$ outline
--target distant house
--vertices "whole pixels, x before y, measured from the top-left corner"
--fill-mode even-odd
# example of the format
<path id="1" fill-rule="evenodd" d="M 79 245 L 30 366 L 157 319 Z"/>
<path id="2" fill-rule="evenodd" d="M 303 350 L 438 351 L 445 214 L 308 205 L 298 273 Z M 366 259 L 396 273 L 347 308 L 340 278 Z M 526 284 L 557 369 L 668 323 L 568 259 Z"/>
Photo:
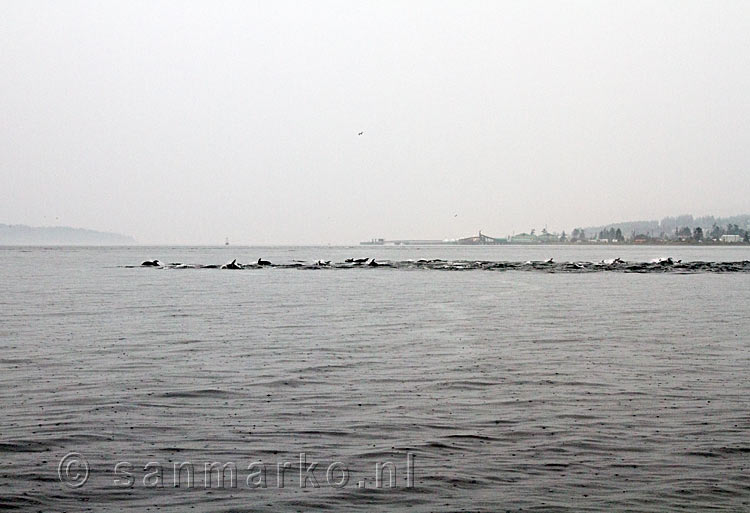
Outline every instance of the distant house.
<path id="1" fill-rule="evenodd" d="M 537 240 L 542 243 L 548 243 L 557 242 L 560 240 L 560 236 L 556 234 L 552 233 L 545 232 L 543 231 L 538 237 L 537 235 Z"/>
<path id="2" fill-rule="evenodd" d="M 720 240 L 721 242 L 730 243 L 736 243 L 741 241 L 741 239 L 740 235 L 735 235 L 723 234 L 725 235 L 721 235 Z"/>
<path id="3" fill-rule="evenodd" d="M 510 242 L 514 244 L 524 244 L 537 243 L 538 239 L 536 235 L 525 233 L 520 234 L 511 236 Z"/>

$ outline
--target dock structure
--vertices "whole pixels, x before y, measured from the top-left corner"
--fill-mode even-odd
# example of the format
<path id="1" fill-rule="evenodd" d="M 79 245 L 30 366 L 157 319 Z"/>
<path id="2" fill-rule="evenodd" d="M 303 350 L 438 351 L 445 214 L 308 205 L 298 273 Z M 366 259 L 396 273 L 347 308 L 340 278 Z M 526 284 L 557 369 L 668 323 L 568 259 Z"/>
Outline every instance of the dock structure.
<path id="1" fill-rule="evenodd" d="M 454 244 L 454 241 L 444 240 L 416 240 L 407 239 L 403 240 L 393 240 L 387 242 L 395 245 L 437 245 Z"/>
<path id="2" fill-rule="evenodd" d="M 503 238 L 497 238 L 485 235 L 480 230 L 477 236 L 475 236 L 459 239 L 455 244 L 466 245 L 488 245 L 503 244 L 507 243 L 507 239 Z"/>
<path id="3" fill-rule="evenodd" d="M 386 243 L 385 239 L 381 238 L 374 238 L 369 241 L 366 241 L 360 242 L 360 245 L 385 245 Z"/>
<path id="4" fill-rule="evenodd" d="M 436 245 L 455 244 L 457 241 L 445 240 L 428 240 L 406 239 L 402 239 L 386 240 L 381 238 L 379 239 L 372 239 L 369 241 L 360 242 L 360 245 Z"/>
<path id="5" fill-rule="evenodd" d="M 487 245 L 506 244 L 508 239 L 491 237 L 483 234 L 480 230 L 478 235 L 459 239 L 434 240 L 434 239 L 427 240 L 421 239 L 400 239 L 388 240 L 381 238 L 375 238 L 368 241 L 359 242 L 362 245 L 450 245 Z"/>

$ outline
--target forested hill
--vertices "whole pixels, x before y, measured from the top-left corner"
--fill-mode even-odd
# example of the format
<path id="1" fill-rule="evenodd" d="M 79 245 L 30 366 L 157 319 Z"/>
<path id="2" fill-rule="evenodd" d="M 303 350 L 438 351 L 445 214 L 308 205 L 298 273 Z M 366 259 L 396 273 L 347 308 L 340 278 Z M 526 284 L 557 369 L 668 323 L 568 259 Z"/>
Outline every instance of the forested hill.
<path id="1" fill-rule="evenodd" d="M 690 215 L 683 215 L 675 217 L 667 217 L 661 220 L 619 222 L 598 226 L 583 228 L 587 234 L 593 235 L 609 228 L 620 229 L 623 234 L 644 234 L 655 236 L 674 234 L 678 230 L 686 227 L 692 230 L 697 227 L 702 228 L 703 232 L 710 233 L 715 225 L 720 228 L 726 229 L 728 225 L 736 226 L 742 230 L 750 229 L 750 215 L 745 214 L 728 217 L 718 217 L 710 216 L 694 217 Z"/>
<path id="2" fill-rule="evenodd" d="M 87 229 L 67 227 L 34 227 L 23 225 L 14 225 L 0 224 L 0 245 L 127 245 L 136 244 L 135 238 L 129 236 L 115 233 L 95 231 Z"/>

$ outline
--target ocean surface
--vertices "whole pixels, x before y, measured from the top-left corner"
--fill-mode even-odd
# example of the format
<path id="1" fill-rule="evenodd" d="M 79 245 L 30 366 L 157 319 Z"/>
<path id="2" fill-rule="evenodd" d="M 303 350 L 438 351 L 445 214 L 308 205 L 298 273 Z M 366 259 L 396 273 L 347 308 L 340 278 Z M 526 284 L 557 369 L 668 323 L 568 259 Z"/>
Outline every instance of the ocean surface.
<path id="1" fill-rule="evenodd" d="M 750 511 L 750 272 L 581 272 L 445 270 L 405 267 L 337 269 L 250 268 L 246 270 L 142 268 L 145 259 L 201 265 L 256 262 L 259 257 L 277 263 L 371 257 L 383 263 L 425 260 L 511 262 L 594 262 L 615 258 L 638 263 L 666 257 L 684 261 L 735 262 L 750 260 L 750 247 L 461 246 L 427 247 L 230 247 L 0 248 L 0 510 L 145 512 L 354 511 L 430 512 L 477 511 Z M 210 470 L 214 462 L 225 468 L 223 484 Z"/>

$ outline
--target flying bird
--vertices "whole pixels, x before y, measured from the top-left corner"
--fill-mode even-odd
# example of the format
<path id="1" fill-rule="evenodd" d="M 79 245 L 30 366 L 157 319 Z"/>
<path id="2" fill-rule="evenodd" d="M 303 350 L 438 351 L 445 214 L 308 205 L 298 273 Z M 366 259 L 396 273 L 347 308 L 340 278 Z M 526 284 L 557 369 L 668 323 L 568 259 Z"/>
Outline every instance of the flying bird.
<path id="1" fill-rule="evenodd" d="M 362 136 L 364 132 L 362 131 L 361 131 L 357 133 L 359 134 L 357 135 Z"/>

